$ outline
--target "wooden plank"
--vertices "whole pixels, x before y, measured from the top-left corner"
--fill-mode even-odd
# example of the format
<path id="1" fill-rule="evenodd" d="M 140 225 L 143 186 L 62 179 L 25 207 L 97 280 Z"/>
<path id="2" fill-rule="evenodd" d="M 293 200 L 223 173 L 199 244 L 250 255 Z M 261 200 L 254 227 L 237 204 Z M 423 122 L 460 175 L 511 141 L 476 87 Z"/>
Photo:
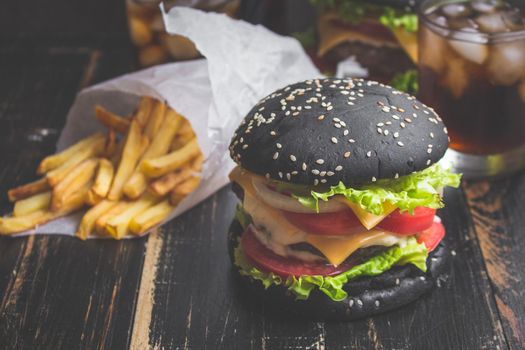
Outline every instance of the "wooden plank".
<path id="1" fill-rule="evenodd" d="M 128 347 L 146 238 L 119 242 L 102 240 L 83 242 L 71 237 L 40 236 L 18 239 L 0 238 L 0 269 L 3 277 L 0 281 L 0 348 L 104 348 L 115 349 Z M 44 144 L 31 131 L 35 125 L 48 130 L 59 130 L 63 123 L 68 109 L 79 87 L 119 74 L 130 69 L 129 51 L 108 51 L 103 54 L 85 49 L 66 49 L 61 50 L 0 52 L 0 77 L 0 96 L 6 96 L 0 103 L 0 122 L 10 127 L 5 132 L 9 139 L 10 151 L 0 155 L 0 164 L 4 165 L 0 178 L 3 194 L 7 188 L 32 179 L 37 161 L 44 154 L 52 151 L 58 132 Z M 31 140 L 26 148 L 25 139 Z"/>
<path id="2" fill-rule="evenodd" d="M 525 260 L 522 255 L 525 250 L 525 205 L 523 199 L 525 195 L 525 176 L 521 175 L 506 180 L 494 181 L 465 182 L 464 188 L 481 249 L 485 260 L 486 266 L 494 291 L 498 308 L 502 319 L 506 337 L 511 349 L 525 349 Z"/>
<path id="3" fill-rule="evenodd" d="M 132 344 L 140 344 L 136 348 L 153 348 L 244 349 L 251 348 L 316 349 L 333 348 L 356 349 L 434 349 L 507 348 L 494 299 L 461 191 L 447 191 L 448 207 L 440 212 L 447 229 L 447 242 L 454 252 L 449 259 L 448 272 L 434 292 L 402 309 L 370 319 L 349 323 L 322 323 L 295 319 L 267 312 L 268 306 L 263 301 L 260 305 L 249 306 L 242 302 L 242 292 L 235 289 L 227 254 L 225 234 L 232 216 L 235 200 L 226 188 L 182 217 L 167 225 L 148 247 L 145 270 L 154 271 L 154 276 L 142 277 L 148 282 L 141 285 L 138 304 L 148 305 L 140 309 L 139 327 L 135 324 Z M 148 322 L 148 331 L 144 330 Z"/>

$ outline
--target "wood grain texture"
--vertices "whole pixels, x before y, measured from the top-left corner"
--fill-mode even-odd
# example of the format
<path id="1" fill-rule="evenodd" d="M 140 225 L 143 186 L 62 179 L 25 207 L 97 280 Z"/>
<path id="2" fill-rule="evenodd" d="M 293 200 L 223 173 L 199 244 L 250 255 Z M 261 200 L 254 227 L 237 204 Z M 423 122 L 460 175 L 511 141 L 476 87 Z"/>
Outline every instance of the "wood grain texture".
<path id="1" fill-rule="evenodd" d="M 525 349 L 525 283 L 524 279 L 525 263 L 523 256 L 525 249 L 525 215 L 525 205 L 523 201 L 525 193 L 525 175 L 519 175 L 510 179 L 491 182 L 484 181 L 476 182 L 468 182 L 464 184 L 466 196 L 481 248 L 488 273 L 492 283 L 498 308 L 502 319 L 508 343 L 514 349 Z"/>
<path id="2" fill-rule="evenodd" d="M 146 304 L 151 311 L 151 316 L 142 315 L 142 319 L 150 319 L 149 334 L 143 337 L 143 326 L 133 332 L 147 340 L 149 348 L 226 349 L 304 349 L 503 349 L 507 348 L 496 305 L 461 190 L 447 191 L 447 208 L 441 211 L 447 230 L 447 242 L 455 255 L 451 254 L 448 264 L 449 273 L 439 282 L 440 286 L 431 294 L 399 310 L 362 321 L 347 323 L 330 323 L 314 322 L 270 311 L 266 299 L 251 305 L 236 284 L 227 254 L 226 235 L 236 200 L 225 188 L 197 207 L 165 226 L 160 234 L 162 244 L 159 255 L 157 242 L 151 248 L 159 260 L 145 263 L 145 271 L 151 268 L 156 273 L 152 282 L 151 276 L 146 277 L 148 283 L 140 288 L 138 304 Z M 154 292 L 150 291 L 153 282 Z"/>

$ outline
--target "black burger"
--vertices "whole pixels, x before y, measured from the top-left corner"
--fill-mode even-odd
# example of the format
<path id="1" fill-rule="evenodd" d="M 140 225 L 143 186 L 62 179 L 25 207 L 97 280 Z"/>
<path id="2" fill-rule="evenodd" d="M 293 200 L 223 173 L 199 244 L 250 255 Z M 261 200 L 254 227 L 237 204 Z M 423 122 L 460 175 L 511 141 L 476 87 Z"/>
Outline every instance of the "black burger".
<path id="1" fill-rule="evenodd" d="M 236 193 L 242 201 L 231 229 L 229 243 L 235 270 L 252 294 L 270 297 L 273 305 L 305 314 L 317 319 L 354 319 L 390 310 L 412 301 L 433 287 L 445 257 L 444 228 L 435 210 L 443 206 L 441 195 L 444 186 L 458 186 L 460 178 L 437 164 L 448 147 L 447 129 L 433 110 L 409 95 L 377 82 L 355 79 L 330 79 L 309 80 L 287 86 L 262 99 L 248 114 L 234 134 L 230 147 L 230 155 L 238 165 L 230 175 Z"/>

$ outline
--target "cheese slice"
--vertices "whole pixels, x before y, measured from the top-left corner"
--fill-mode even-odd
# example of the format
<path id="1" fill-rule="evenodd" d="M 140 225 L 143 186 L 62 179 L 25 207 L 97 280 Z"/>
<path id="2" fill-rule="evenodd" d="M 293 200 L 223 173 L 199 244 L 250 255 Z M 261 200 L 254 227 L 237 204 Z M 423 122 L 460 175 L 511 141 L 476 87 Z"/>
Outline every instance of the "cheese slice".
<path id="1" fill-rule="evenodd" d="M 348 200 L 343 197 L 337 197 L 337 200 L 339 200 L 346 204 L 354 213 L 359 220 L 363 225 L 363 226 L 369 230 L 373 228 L 378 225 L 381 221 L 396 209 L 396 207 L 386 201 L 383 205 L 384 214 L 380 215 L 375 215 L 363 209 L 357 204 Z"/>

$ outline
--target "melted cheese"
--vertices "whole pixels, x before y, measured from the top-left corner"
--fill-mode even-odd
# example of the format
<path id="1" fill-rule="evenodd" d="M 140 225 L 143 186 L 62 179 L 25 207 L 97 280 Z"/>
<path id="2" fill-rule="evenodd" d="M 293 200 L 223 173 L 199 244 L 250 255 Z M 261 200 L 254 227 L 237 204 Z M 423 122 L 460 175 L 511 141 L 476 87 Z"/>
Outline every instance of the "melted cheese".
<path id="1" fill-rule="evenodd" d="M 363 226 L 369 230 L 373 228 L 379 224 L 382 220 L 397 208 L 386 201 L 383 206 L 384 214 L 380 215 L 375 215 L 363 209 L 357 204 L 345 199 L 344 197 L 339 197 L 336 199 L 346 204 L 352 210 Z"/>

